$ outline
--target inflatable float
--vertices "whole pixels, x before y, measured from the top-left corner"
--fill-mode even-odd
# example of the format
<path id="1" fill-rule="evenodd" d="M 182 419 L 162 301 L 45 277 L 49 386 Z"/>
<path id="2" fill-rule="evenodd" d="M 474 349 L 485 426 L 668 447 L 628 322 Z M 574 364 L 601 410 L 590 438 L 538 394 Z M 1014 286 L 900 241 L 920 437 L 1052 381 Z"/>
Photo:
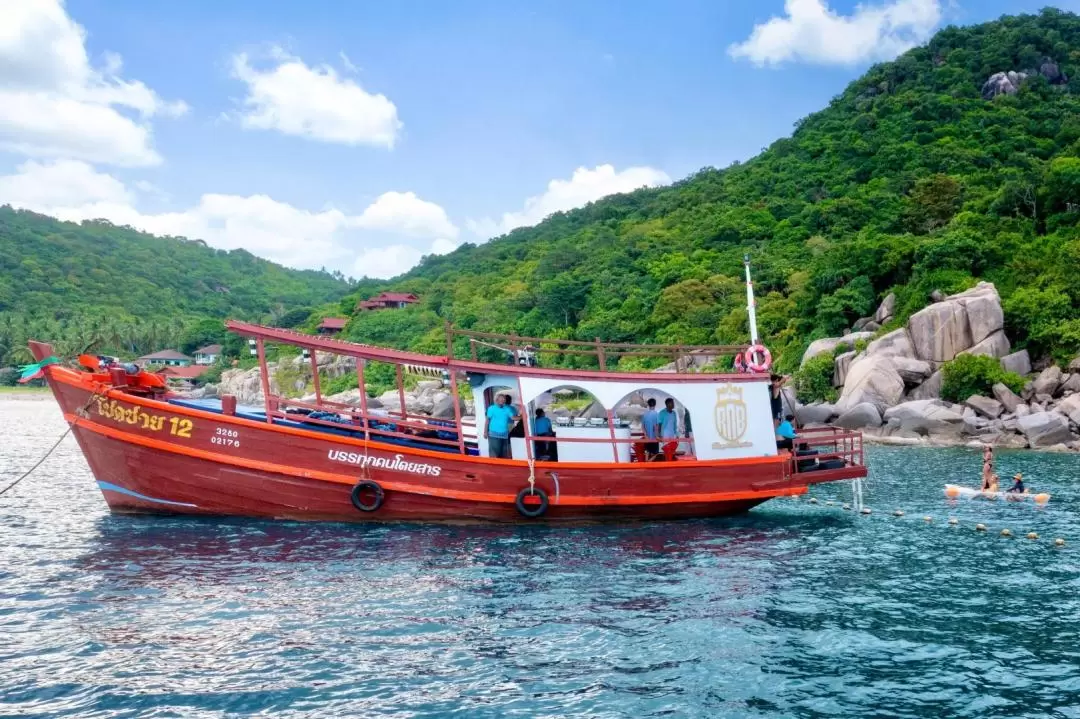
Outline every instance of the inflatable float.
<path id="1" fill-rule="evenodd" d="M 1037 504 L 1046 504 L 1049 500 L 1051 495 L 1046 493 L 1012 493 L 1003 491 L 993 492 L 987 492 L 976 489 L 949 484 L 945 486 L 945 495 L 951 499 L 967 498 L 972 499 L 978 498 L 991 499 L 1003 499 L 1007 501 L 1032 501 Z"/>

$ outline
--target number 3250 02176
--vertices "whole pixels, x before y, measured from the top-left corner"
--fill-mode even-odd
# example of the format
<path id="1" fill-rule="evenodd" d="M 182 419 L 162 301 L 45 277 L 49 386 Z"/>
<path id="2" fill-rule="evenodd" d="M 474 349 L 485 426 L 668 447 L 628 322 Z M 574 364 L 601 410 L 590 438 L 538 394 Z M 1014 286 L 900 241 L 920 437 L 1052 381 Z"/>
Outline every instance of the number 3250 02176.
<path id="1" fill-rule="evenodd" d="M 239 434 L 236 430 L 222 427 L 217 427 L 214 435 L 211 439 L 211 443 L 228 447 L 240 447 Z"/>

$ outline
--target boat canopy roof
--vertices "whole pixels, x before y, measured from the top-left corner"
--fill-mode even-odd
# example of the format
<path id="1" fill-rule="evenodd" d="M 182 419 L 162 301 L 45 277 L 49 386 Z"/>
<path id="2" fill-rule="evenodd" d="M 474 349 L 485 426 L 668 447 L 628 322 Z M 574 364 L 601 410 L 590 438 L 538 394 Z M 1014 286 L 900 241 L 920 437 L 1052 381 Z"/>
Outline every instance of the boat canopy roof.
<path id="1" fill-rule="evenodd" d="M 678 372 L 680 359 L 696 355 L 710 357 L 735 354 L 747 348 L 742 346 L 643 345 L 534 338 L 488 333 L 476 333 L 447 328 L 448 355 L 432 355 L 380 347 L 323 336 L 310 335 L 291 330 L 229 320 L 225 323 L 228 330 L 253 339 L 287 344 L 311 350 L 328 352 L 360 359 L 423 368 L 481 374 L 541 377 L 565 381 L 587 379 L 619 382 L 663 379 L 678 382 L 715 382 L 719 379 L 730 382 L 753 382 L 768 378 L 767 374 Z M 592 355 L 598 358 L 601 369 L 587 369 L 548 367 L 525 364 L 505 364 L 481 361 L 474 352 L 471 359 L 458 359 L 452 356 L 454 337 L 469 337 L 470 345 L 480 337 L 479 343 L 510 353 L 524 349 L 535 354 L 548 352 L 575 355 Z M 622 356 L 673 358 L 676 370 L 665 372 L 627 372 L 606 368 L 605 359 L 617 361 Z"/>

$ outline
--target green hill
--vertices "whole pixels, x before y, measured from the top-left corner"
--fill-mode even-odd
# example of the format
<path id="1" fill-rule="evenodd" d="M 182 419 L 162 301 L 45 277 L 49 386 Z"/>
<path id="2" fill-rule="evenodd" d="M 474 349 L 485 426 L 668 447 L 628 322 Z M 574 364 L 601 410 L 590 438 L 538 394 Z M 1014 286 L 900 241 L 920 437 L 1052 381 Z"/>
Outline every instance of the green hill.
<path id="1" fill-rule="evenodd" d="M 67 354 L 98 338 L 100 351 L 142 353 L 170 346 L 190 350 L 202 342 L 223 339 L 222 320 L 228 317 L 273 321 L 304 321 L 311 307 L 341 298 L 352 288 L 340 275 L 287 269 L 242 251 L 213 250 L 200 241 L 181 238 L 161 238 L 101 221 L 77 224 L 0 206 L 0 366 L 25 360 L 24 345 L 28 336 L 56 341 Z"/>
<path id="2" fill-rule="evenodd" d="M 996 283 L 1005 301 L 1009 336 L 1038 355 L 1080 351 L 1080 17 L 1049 9 L 1037 16 L 1008 17 L 984 25 L 943 29 L 926 45 L 870 70 L 821 111 L 800 121 L 791 137 L 779 140 L 752 160 L 721 170 L 707 168 L 672 186 L 610 197 L 478 246 L 466 245 L 446 256 L 427 258 L 419 267 L 390 283 L 361 282 L 358 298 L 388 288 L 417 292 L 424 299 L 418 308 L 356 316 L 346 330 L 349 337 L 423 349 L 441 347 L 443 317 L 462 327 L 566 338 L 700 343 L 746 341 L 741 263 L 744 251 L 753 254 L 759 325 L 781 368 L 792 369 L 809 340 L 842 332 L 892 290 L 899 294 L 899 322 L 929 302 L 931 291 L 958 292 L 982 278 Z M 985 99 L 982 88 L 995 72 L 1033 70 L 1017 92 Z"/>

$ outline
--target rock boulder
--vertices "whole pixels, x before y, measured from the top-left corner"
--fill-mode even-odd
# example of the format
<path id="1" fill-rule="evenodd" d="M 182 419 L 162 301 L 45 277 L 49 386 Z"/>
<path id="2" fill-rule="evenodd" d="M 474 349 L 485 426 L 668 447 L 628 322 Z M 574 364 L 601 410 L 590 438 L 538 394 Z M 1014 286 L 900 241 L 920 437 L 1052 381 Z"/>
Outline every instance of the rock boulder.
<path id="1" fill-rule="evenodd" d="M 932 373 L 931 365 L 926 361 L 900 356 L 891 357 L 891 359 L 898 373 L 907 387 L 917 387 L 926 381 Z"/>
<path id="2" fill-rule="evenodd" d="M 1011 413 L 1015 413 L 1017 407 L 1022 403 L 1022 399 L 1010 390 L 1007 386 L 1002 383 L 995 383 L 992 389 L 994 396 L 1003 406 L 1005 411 Z"/>
<path id="3" fill-rule="evenodd" d="M 958 432 L 962 426 L 963 418 L 962 414 L 947 407 L 942 402 L 935 400 L 920 400 L 907 402 L 900 404 L 885 411 L 883 417 L 885 421 L 890 422 L 894 419 L 898 419 L 902 428 L 922 434 L 938 434 L 953 431 Z"/>
<path id="4" fill-rule="evenodd" d="M 896 357 L 916 358 L 915 351 L 908 332 L 904 327 L 884 335 L 868 344 L 866 350 L 867 355 L 878 355 Z"/>
<path id="5" fill-rule="evenodd" d="M 1018 425 L 1020 430 L 1027 438 L 1029 445 L 1034 448 L 1039 447 L 1048 447 L 1056 444 L 1072 442 L 1074 438 L 1070 432 L 1067 419 L 1061 415 L 1053 412 L 1038 412 L 1018 419 Z"/>
<path id="6" fill-rule="evenodd" d="M 1031 373 L 1032 367 L 1030 357 L 1027 350 L 1022 350 L 1008 355 L 1001 358 L 1001 362 L 1002 368 L 1006 371 L 1015 373 L 1021 376 L 1025 376 Z"/>
<path id="7" fill-rule="evenodd" d="M 798 406 L 795 411 L 797 421 L 800 425 L 813 424 L 824 424 L 837 415 L 835 406 L 827 403 L 817 403 L 808 405 Z"/>
<path id="8" fill-rule="evenodd" d="M 979 395 L 974 395 L 965 400 L 964 405 L 979 414 L 989 419 L 995 419 L 1001 415 L 1004 408 L 1002 403 L 994 399 L 987 398 Z"/>
<path id="9" fill-rule="evenodd" d="M 954 358 L 960 353 L 978 345 L 1003 329 L 1004 317 L 999 296 L 993 284 L 981 282 L 975 287 L 924 308 L 909 319 L 908 330 L 917 358 L 933 362 L 945 362 Z"/>
<path id="10" fill-rule="evenodd" d="M 833 379 L 833 387 L 841 387 L 844 385 L 850 365 L 857 353 L 853 350 L 836 356 L 835 361 Z"/>
<path id="11" fill-rule="evenodd" d="M 893 293 L 888 294 L 879 306 L 873 318 L 876 323 L 883 325 L 887 322 L 894 316 L 897 302 L 897 296 Z"/>
<path id="12" fill-rule="evenodd" d="M 921 384 L 910 392 L 908 396 L 908 401 L 913 401 L 933 399 L 935 400 L 940 398 L 943 381 L 943 375 L 941 369 L 932 374 Z"/>
<path id="13" fill-rule="evenodd" d="M 880 412 L 896 404 L 901 400 L 904 390 L 904 382 L 891 359 L 885 356 L 866 356 L 852 362 L 849 368 L 841 397 L 837 404 L 837 411 L 842 414 L 864 402 L 874 404 Z"/>
<path id="14" fill-rule="evenodd" d="M 1035 380 L 1033 384 L 1036 397 L 1040 395 L 1045 395 L 1052 397 L 1057 391 L 1063 380 L 1063 376 L 1061 370 L 1056 365 L 1052 365 L 1041 372 Z"/>
<path id="15" fill-rule="evenodd" d="M 849 429 L 876 428 L 881 425 L 881 416 L 877 408 L 873 403 L 868 402 L 864 402 L 856 405 L 841 415 L 833 422 L 837 426 Z"/>
<path id="16" fill-rule="evenodd" d="M 801 360 L 800 367 L 804 365 L 810 359 L 821 354 L 834 352 L 837 348 L 842 346 L 853 349 L 857 341 L 862 340 L 868 341 L 873 336 L 873 332 L 853 332 L 840 338 L 825 338 L 813 341 L 808 347 Z"/>

